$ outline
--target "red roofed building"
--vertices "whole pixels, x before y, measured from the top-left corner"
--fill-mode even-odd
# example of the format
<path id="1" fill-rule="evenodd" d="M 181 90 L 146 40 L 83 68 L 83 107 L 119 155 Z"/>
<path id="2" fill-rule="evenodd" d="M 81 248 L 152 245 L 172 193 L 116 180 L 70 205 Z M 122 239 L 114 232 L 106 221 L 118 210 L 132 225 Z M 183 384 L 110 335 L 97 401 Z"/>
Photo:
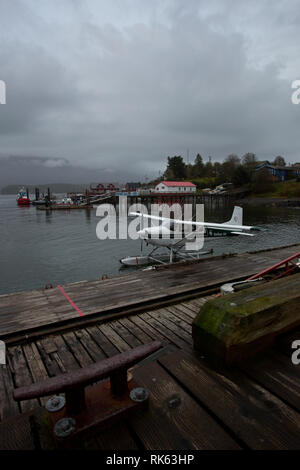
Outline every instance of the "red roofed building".
<path id="1" fill-rule="evenodd" d="M 187 193 L 196 192 L 196 185 L 190 182 L 185 182 L 167 181 L 163 181 L 158 184 L 157 184 L 155 188 L 155 192 L 164 193 Z"/>

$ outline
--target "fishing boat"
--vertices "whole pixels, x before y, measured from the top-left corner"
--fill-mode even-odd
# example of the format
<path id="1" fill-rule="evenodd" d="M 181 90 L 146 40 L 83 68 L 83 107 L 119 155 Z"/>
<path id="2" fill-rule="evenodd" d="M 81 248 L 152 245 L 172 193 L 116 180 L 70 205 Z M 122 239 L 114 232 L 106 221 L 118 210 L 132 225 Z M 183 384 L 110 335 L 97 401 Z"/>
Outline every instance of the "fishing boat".
<path id="1" fill-rule="evenodd" d="M 38 200 L 32 201 L 32 204 L 36 206 L 45 206 L 46 204 L 46 200 L 44 199 L 40 199 Z"/>
<path id="2" fill-rule="evenodd" d="M 31 201 L 28 195 L 28 190 L 26 190 L 23 188 L 21 188 L 17 196 L 17 204 L 21 206 L 27 206 L 31 204 Z"/>

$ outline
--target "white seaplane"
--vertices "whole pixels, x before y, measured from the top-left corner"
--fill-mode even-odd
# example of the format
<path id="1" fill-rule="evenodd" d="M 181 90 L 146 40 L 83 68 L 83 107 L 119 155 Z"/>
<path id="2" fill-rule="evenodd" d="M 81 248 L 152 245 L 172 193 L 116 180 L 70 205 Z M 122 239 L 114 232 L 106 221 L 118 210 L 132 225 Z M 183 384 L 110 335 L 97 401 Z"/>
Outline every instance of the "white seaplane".
<path id="1" fill-rule="evenodd" d="M 173 219 L 136 212 L 129 213 L 129 216 L 138 216 L 144 219 L 150 219 L 162 224 L 143 228 L 138 232 L 142 241 L 153 246 L 153 250 L 148 255 L 132 256 L 128 256 L 119 261 L 125 266 L 136 266 L 152 264 L 162 264 L 171 263 L 176 260 L 198 259 L 202 255 L 210 254 L 214 250 L 203 251 L 194 248 L 188 248 L 195 245 L 186 243 L 202 238 L 226 236 L 237 236 L 237 235 L 254 237 L 254 234 L 248 232 L 265 230 L 259 227 L 243 225 L 243 207 L 235 206 L 230 221 L 223 223 L 199 222 L 200 221 Z M 184 226 L 190 226 L 190 232 L 186 235 L 182 235 L 182 230 L 174 230 L 177 224 Z M 169 249 L 169 253 L 152 256 L 161 247 Z M 204 243 L 199 243 L 201 249 Z"/>

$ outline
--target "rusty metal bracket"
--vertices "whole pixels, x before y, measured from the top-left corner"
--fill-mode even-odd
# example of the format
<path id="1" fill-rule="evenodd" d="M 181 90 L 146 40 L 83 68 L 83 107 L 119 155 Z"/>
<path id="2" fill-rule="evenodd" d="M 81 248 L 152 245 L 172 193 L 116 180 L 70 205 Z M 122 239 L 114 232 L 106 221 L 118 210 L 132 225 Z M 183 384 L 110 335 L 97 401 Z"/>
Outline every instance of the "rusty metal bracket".
<path id="1" fill-rule="evenodd" d="M 93 364 L 87 367 L 51 378 L 41 382 L 18 388 L 13 392 L 14 400 L 19 401 L 54 395 L 48 401 L 46 407 L 48 411 L 53 434 L 56 441 L 62 442 L 86 434 L 90 435 L 135 410 L 144 407 L 147 403 L 148 391 L 140 387 L 133 380 L 127 381 L 127 370 L 163 347 L 162 343 L 155 341 Z M 60 393 L 65 393 L 65 404 L 63 398 Z"/>

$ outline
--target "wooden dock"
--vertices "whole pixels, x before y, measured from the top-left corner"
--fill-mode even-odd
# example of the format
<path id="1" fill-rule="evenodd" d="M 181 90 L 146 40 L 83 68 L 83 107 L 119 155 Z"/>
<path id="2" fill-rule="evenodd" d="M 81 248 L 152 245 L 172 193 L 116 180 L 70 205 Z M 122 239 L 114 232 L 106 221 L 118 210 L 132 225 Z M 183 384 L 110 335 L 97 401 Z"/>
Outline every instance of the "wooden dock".
<path id="1" fill-rule="evenodd" d="M 219 256 L 201 260 L 187 264 L 177 263 L 172 265 L 162 266 L 150 271 L 138 271 L 134 273 L 103 280 L 85 281 L 47 289 L 0 295 L 0 339 L 12 344 L 42 336 L 47 333 L 70 329 L 80 326 L 108 320 L 153 308 L 169 304 L 180 299 L 185 299 L 216 292 L 223 283 L 246 278 L 291 255 L 300 250 L 300 244 L 292 246 L 235 255 Z"/>
<path id="2" fill-rule="evenodd" d="M 91 209 L 94 207 L 91 205 L 87 204 L 83 205 L 71 204 L 52 204 L 48 206 L 42 205 L 37 205 L 36 208 L 38 210 L 44 211 L 55 210 L 72 210 L 87 209 Z"/>
<path id="3" fill-rule="evenodd" d="M 150 396 L 149 408 L 122 421 L 94 437 L 81 443 L 82 448 L 113 451 L 124 450 L 193 450 L 240 449 L 300 449 L 300 368 L 291 363 L 291 342 L 300 337 L 300 331 L 294 332 L 279 339 L 275 347 L 247 362 L 237 369 L 217 371 L 210 368 L 204 357 L 195 354 L 192 349 L 191 324 L 199 309 L 210 297 L 202 297 L 170 306 L 124 317 L 105 323 L 83 326 L 72 331 L 43 337 L 37 340 L 7 347 L 8 365 L 0 367 L 0 415 L 9 431 L 4 433 L 0 423 L 0 448 L 17 448 L 34 449 L 44 445 L 33 440 L 29 432 L 17 421 L 25 414 L 45 404 L 47 398 L 24 401 L 18 404 L 11 398 L 14 388 L 40 381 L 84 366 L 157 339 L 162 341 L 165 347 L 156 356 L 146 360 L 133 370 L 134 379 L 149 390 Z"/>
<path id="4" fill-rule="evenodd" d="M 299 245 L 227 257 L 216 257 L 185 265 L 179 264 L 104 280 L 87 281 L 45 290 L 24 292 L 0 296 L 0 324 L 1 338 L 7 340 L 7 364 L 0 367 L 0 449 L 48 449 L 49 442 L 32 433 L 32 422 L 26 418 L 44 407 L 48 397 L 17 402 L 13 398 L 13 391 L 17 388 L 84 367 L 106 358 L 156 340 L 162 341 L 164 347 L 153 356 L 141 362 L 132 372 L 135 381 L 148 389 L 150 398 L 149 407 L 115 424 L 91 438 L 81 441 L 79 448 L 111 451 L 140 450 L 300 449 L 300 367 L 291 362 L 292 342 L 300 339 L 300 329 L 295 330 L 279 337 L 271 348 L 233 368 L 213 369 L 205 357 L 194 351 L 191 333 L 193 320 L 202 306 L 214 296 L 207 292 L 214 292 L 221 283 L 246 277 L 299 251 Z"/>
<path id="5" fill-rule="evenodd" d="M 210 194 L 203 192 L 186 193 L 180 192 L 164 193 L 154 192 L 146 194 L 143 193 L 137 194 L 124 193 L 122 197 L 126 197 L 128 206 L 134 204 L 141 203 L 148 207 L 152 204 L 172 204 L 177 203 L 182 205 L 186 204 L 190 204 L 194 206 L 197 204 L 205 204 L 205 206 L 223 206 L 229 204 L 233 204 L 237 199 L 241 199 L 245 197 L 249 194 L 249 190 L 245 190 L 241 191 L 237 190 L 233 190 L 222 193 Z M 108 202 L 114 205 L 119 205 L 119 198 L 122 194 L 118 192 L 118 196 L 113 193 L 106 195 L 99 195 L 99 201 L 95 202 L 96 204 L 104 202 Z M 90 195 L 91 199 L 96 196 Z"/>

